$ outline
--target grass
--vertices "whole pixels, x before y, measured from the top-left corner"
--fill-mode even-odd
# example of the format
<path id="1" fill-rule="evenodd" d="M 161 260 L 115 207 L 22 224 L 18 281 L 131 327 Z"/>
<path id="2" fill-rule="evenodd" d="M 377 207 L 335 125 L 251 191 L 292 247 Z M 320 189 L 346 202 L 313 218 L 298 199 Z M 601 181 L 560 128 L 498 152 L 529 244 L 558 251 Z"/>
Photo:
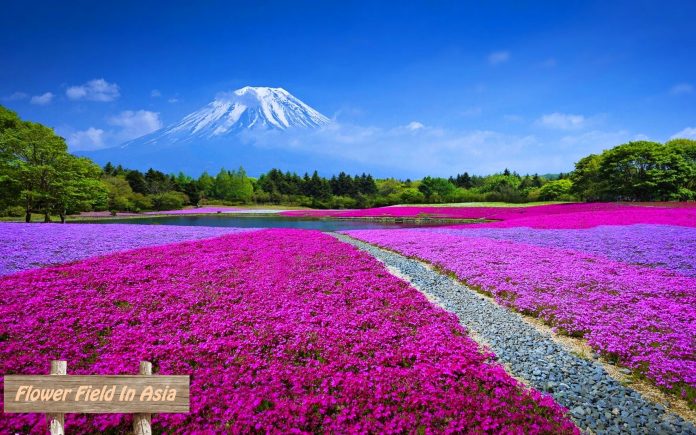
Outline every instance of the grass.
<path id="1" fill-rule="evenodd" d="M 22 216 L 14 217 L 8 216 L 0 217 L 0 222 L 25 222 L 25 217 L 23 214 Z M 44 214 L 32 213 L 31 222 L 44 222 Z M 51 222 L 60 222 L 60 217 L 57 215 L 51 215 Z"/>

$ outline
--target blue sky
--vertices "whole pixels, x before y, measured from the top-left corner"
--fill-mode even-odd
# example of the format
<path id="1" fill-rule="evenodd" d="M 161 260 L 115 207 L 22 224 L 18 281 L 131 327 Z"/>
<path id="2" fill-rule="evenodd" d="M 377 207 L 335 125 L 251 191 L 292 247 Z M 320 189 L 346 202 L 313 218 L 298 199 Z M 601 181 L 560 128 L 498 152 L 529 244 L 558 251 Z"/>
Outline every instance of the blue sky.
<path id="1" fill-rule="evenodd" d="M 567 172 L 579 157 L 633 139 L 666 140 L 675 135 L 696 137 L 696 1 L 438 2 L 32 2 L 7 2 L 0 17 L 0 103 L 18 112 L 22 117 L 52 126 L 68 140 L 73 150 L 111 146 L 175 121 L 210 101 L 218 93 L 247 85 L 283 87 L 342 126 L 341 139 L 328 148 L 350 161 L 388 159 L 394 172 L 443 174 L 458 169 L 484 174 L 508 167 L 523 172 Z"/>

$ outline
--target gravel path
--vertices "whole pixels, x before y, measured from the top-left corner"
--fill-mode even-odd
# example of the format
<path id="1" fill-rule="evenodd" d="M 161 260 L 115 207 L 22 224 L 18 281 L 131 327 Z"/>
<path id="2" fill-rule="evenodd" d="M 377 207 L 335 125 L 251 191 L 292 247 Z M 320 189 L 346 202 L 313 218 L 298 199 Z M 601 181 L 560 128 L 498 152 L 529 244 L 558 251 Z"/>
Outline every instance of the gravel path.
<path id="1" fill-rule="evenodd" d="M 600 364 L 578 357 L 522 320 L 521 316 L 498 305 L 458 282 L 427 267 L 423 263 L 373 246 L 341 234 L 331 233 L 336 237 L 369 253 L 408 280 L 431 300 L 459 317 L 460 322 L 497 355 L 499 361 L 507 366 L 509 372 L 537 390 L 551 394 L 558 403 L 568 408 L 575 423 L 583 430 L 596 433 L 696 434 L 696 427 L 677 416 L 667 413 L 661 405 L 654 404 L 642 398 L 639 393 L 622 385 L 616 380 L 608 375 Z"/>

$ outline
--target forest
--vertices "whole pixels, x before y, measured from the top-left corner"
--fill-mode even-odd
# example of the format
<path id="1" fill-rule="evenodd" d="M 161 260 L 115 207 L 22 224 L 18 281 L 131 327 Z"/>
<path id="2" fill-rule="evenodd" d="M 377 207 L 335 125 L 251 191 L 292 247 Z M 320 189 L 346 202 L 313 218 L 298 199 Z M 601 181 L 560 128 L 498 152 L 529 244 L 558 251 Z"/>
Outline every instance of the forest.
<path id="1" fill-rule="evenodd" d="M 49 128 L 40 124 L 22 120 L 13 112 L 0 105 L 0 215 L 31 218 L 32 213 L 41 213 L 47 222 L 51 216 L 59 216 L 62 222 L 67 215 L 84 211 L 139 212 L 151 210 L 168 210 L 210 204 L 267 204 L 324 208 L 362 208 L 398 204 L 429 204 L 491 201 L 517 203 L 537 201 L 685 201 L 696 199 L 696 140 L 676 139 L 663 143 L 645 141 L 629 142 L 580 159 L 572 172 L 551 175 L 521 174 L 507 169 L 488 175 L 477 175 L 464 172 L 446 178 L 427 176 L 419 180 L 388 178 L 380 179 L 368 174 L 349 175 L 343 172 L 329 177 L 323 176 L 316 171 L 300 174 L 272 169 L 256 178 L 249 176 L 241 166 L 236 169 L 221 168 L 216 174 L 203 173 L 196 178 L 183 173 L 166 174 L 154 168 L 142 171 L 108 163 L 102 168 L 90 160 L 69 154 L 66 142 Z M 237 165 L 229 162 L 229 168 Z"/>

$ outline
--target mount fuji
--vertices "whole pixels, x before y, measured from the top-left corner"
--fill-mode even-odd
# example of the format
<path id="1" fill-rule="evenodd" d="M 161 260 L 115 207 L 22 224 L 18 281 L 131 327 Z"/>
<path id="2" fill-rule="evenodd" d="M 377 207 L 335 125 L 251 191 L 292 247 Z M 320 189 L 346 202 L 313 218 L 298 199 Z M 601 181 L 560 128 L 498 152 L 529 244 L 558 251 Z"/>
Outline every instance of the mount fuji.
<path id="1" fill-rule="evenodd" d="M 222 166 L 229 168 L 243 166 L 253 176 L 275 167 L 285 170 L 303 172 L 315 169 L 338 169 L 342 164 L 325 156 L 321 157 L 278 146 L 270 148 L 255 145 L 253 140 L 254 134 L 271 134 L 280 144 L 286 140 L 301 140 L 302 135 L 329 125 L 331 120 L 282 88 L 258 87 L 247 86 L 232 92 L 218 94 L 213 101 L 175 123 L 146 135 L 111 148 L 81 153 L 102 164 L 110 162 L 129 168 L 145 170 L 151 167 L 167 172 L 183 171 L 195 175 L 205 171 L 217 171 Z"/>
<path id="2" fill-rule="evenodd" d="M 121 149 L 154 144 L 172 144 L 182 142 L 190 142 L 213 139 L 237 134 L 245 130 L 258 129 L 266 129 L 284 130 L 296 128 L 318 128 L 331 122 L 328 118 L 298 99 L 282 88 L 254 87 L 247 86 L 230 93 L 219 94 L 211 103 L 186 116 L 179 122 L 121 145 Z"/>

